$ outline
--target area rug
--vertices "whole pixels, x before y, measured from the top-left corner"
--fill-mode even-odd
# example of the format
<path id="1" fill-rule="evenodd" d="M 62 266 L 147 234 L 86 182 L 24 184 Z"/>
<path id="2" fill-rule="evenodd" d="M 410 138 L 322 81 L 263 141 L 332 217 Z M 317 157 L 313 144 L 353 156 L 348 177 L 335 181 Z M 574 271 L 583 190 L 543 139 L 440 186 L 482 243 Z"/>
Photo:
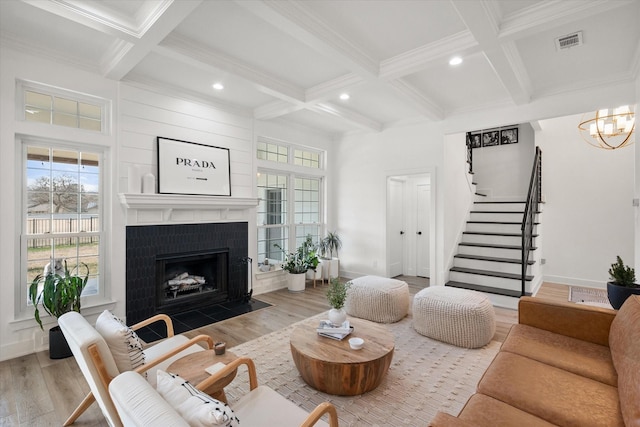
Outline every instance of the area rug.
<path id="1" fill-rule="evenodd" d="M 569 288 L 569 301 L 581 304 L 590 305 L 607 308 L 612 308 L 609 302 L 606 289 L 590 288 L 571 286 Z"/>
<path id="2" fill-rule="evenodd" d="M 266 384 L 310 413 L 322 401 L 329 401 L 336 406 L 341 426 L 405 426 L 427 425 L 439 410 L 456 416 L 472 394 L 484 372 L 502 345 L 494 340 L 481 349 L 464 349 L 433 340 L 418 334 L 412 327 L 412 318 L 408 316 L 400 322 L 388 325 L 394 336 L 396 347 L 391 365 L 385 378 L 379 387 L 365 394 L 356 396 L 339 396 L 329 395 L 309 387 L 301 378 L 292 359 L 289 344 L 289 337 L 297 323 L 283 329 L 231 348 L 235 354 L 251 357 L 256 365 L 259 384 Z M 241 368 L 234 382 L 225 389 L 230 404 L 248 391 L 248 376 L 245 369 Z M 314 317 L 318 319 L 326 318 L 326 313 Z"/>

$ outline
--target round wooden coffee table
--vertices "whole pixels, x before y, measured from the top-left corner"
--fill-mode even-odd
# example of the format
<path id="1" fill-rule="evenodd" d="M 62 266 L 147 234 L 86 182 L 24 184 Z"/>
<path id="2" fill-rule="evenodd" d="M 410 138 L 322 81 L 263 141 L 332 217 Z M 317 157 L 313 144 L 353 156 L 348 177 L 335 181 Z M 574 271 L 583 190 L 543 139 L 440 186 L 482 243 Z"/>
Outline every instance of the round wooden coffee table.
<path id="1" fill-rule="evenodd" d="M 358 395 L 374 389 L 380 384 L 391 363 L 395 346 L 393 336 L 386 325 L 380 324 L 357 318 L 349 318 L 350 323 L 355 329 L 349 336 L 340 341 L 320 336 L 315 332 L 320 321 L 316 320 L 304 322 L 293 330 L 290 340 L 290 346 L 294 362 L 301 376 L 308 385 L 320 391 L 336 395 Z M 364 346 L 359 350 L 352 350 L 347 340 L 352 337 L 359 337 L 364 339 Z"/>
<path id="2" fill-rule="evenodd" d="M 226 364 L 238 358 L 231 352 L 227 351 L 222 355 L 216 355 L 214 350 L 210 349 L 189 354 L 175 361 L 167 367 L 167 372 L 177 374 L 195 386 L 210 376 L 205 369 L 219 362 Z M 228 403 L 224 391 L 224 387 L 231 383 L 237 374 L 237 369 L 236 370 L 212 384 L 206 389 L 202 391 L 218 400 Z"/>

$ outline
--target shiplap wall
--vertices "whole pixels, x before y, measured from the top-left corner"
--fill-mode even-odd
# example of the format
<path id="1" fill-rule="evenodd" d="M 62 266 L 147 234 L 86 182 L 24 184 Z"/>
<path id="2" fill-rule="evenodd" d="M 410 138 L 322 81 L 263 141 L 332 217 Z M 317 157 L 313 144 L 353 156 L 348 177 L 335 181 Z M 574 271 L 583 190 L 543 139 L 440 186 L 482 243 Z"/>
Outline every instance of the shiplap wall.
<path id="1" fill-rule="evenodd" d="M 118 166 L 119 192 L 127 192 L 127 177 L 129 166 L 133 164 L 139 165 L 141 174 L 150 172 L 157 176 L 157 156 L 156 137 L 160 136 L 185 141 L 226 148 L 230 149 L 231 187 L 232 197 L 251 197 L 253 193 L 252 173 L 253 169 L 253 122 L 250 116 L 231 113 L 192 101 L 179 99 L 155 92 L 151 89 L 122 84 L 120 92 L 119 143 Z"/>

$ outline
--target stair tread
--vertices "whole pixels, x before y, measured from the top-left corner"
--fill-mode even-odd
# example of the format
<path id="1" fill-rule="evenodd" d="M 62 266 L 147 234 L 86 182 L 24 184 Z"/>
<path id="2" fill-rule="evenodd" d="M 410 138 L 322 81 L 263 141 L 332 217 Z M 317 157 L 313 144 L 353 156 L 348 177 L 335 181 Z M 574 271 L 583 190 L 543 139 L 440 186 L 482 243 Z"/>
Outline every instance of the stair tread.
<path id="1" fill-rule="evenodd" d="M 519 274 L 509 273 L 486 270 L 475 269 L 459 267 L 452 267 L 449 271 L 463 273 L 480 275 L 510 279 L 520 280 L 523 277 Z M 525 281 L 531 281 L 534 277 L 530 275 L 525 276 Z"/>
<path id="2" fill-rule="evenodd" d="M 521 249 L 523 248 L 519 245 L 509 245 L 491 244 L 483 243 L 465 242 L 461 242 L 458 244 L 462 246 L 483 247 L 501 249 L 523 250 Z M 532 247 L 529 249 L 534 250 L 538 249 L 536 248 L 538 247 Z"/>
<path id="3" fill-rule="evenodd" d="M 470 213 L 493 214 L 516 214 L 523 215 L 525 211 L 505 211 L 481 210 L 471 210 Z"/>
<path id="4" fill-rule="evenodd" d="M 524 204 L 527 202 L 523 201 L 491 201 L 487 200 L 489 201 L 478 201 L 474 203 L 483 204 Z"/>
<path id="5" fill-rule="evenodd" d="M 468 223 L 467 224 L 473 223 L 471 224 L 494 224 L 515 225 L 520 225 L 522 224 L 521 220 L 520 222 L 506 221 L 488 221 L 474 220 L 470 220 L 466 222 Z M 539 225 L 539 223 L 535 221 L 534 225 Z"/>
<path id="6" fill-rule="evenodd" d="M 457 254 L 453 257 L 468 259 L 472 259 L 475 260 L 496 262 L 518 264 L 522 264 L 521 259 L 511 258 L 506 258 L 475 255 L 461 254 Z M 536 262 L 532 260 L 528 260 L 527 263 L 528 265 L 532 265 Z"/>
<path id="7" fill-rule="evenodd" d="M 512 237 L 522 237 L 522 233 L 511 233 L 489 232 L 468 231 L 464 231 L 463 234 L 482 235 L 491 236 Z M 532 237 L 538 237 L 538 234 L 533 234 Z"/>
<path id="8" fill-rule="evenodd" d="M 518 298 L 521 296 L 521 292 L 519 291 L 505 289 L 487 286 L 473 284 L 462 282 L 453 281 L 449 281 L 444 285 L 447 286 L 466 289 L 506 296 Z M 525 292 L 526 297 L 532 294 L 529 292 Z"/>

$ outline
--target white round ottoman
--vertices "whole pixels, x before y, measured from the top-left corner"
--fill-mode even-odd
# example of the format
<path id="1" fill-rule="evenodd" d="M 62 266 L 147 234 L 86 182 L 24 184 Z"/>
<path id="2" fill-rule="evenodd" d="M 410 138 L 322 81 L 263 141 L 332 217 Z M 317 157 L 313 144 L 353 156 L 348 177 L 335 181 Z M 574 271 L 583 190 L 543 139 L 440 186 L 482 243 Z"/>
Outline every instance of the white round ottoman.
<path id="1" fill-rule="evenodd" d="M 490 342 L 495 332 L 495 316 L 494 309 L 489 299 L 481 293 L 469 290 L 440 286 L 424 288 L 414 296 L 413 305 L 413 326 L 416 331 L 425 336 L 461 347 L 470 348 L 479 348 Z"/>
<path id="2" fill-rule="evenodd" d="M 347 292 L 347 296 L 345 304 L 345 311 L 352 316 L 369 320 L 380 323 L 393 323 L 399 321 L 407 315 L 410 303 L 410 298 L 408 286 L 406 282 L 394 279 L 375 276 L 364 276 L 359 278 L 351 280 L 351 285 Z"/>

